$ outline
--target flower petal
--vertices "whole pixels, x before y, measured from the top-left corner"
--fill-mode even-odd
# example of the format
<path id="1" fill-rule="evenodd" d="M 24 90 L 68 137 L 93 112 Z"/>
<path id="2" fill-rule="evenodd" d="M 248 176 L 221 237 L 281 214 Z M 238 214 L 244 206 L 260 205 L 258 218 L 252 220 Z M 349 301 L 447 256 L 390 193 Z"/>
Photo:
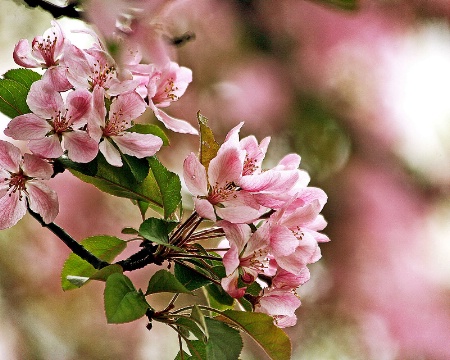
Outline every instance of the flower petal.
<path id="1" fill-rule="evenodd" d="M 197 157 L 194 153 L 190 153 L 184 161 L 183 166 L 183 173 L 184 181 L 188 189 L 192 195 L 197 196 L 208 196 L 208 185 L 205 167 L 201 164 Z"/>
<path id="2" fill-rule="evenodd" d="M 115 145 L 111 144 L 109 139 L 104 139 L 104 141 L 100 142 L 99 147 L 100 152 L 103 154 L 107 162 L 112 165 L 117 167 L 121 167 L 123 165 L 120 153 L 114 146 Z"/>
<path id="3" fill-rule="evenodd" d="M 72 124 L 77 127 L 84 125 L 88 122 L 86 116 L 90 113 L 92 100 L 92 94 L 88 90 L 84 89 L 78 89 L 68 94 L 66 102 L 68 111 L 67 112 L 66 117 L 71 119 Z"/>
<path id="4" fill-rule="evenodd" d="M 19 171 L 19 166 L 21 161 L 22 155 L 21 151 L 17 147 L 6 141 L 0 140 L 0 167 L 12 173 L 15 173 Z"/>
<path id="5" fill-rule="evenodd" d="M 30 140 L 28 145 L 30 150 L 35 154 L 45 158 L 58 158 L 63 154 L 63 150 L 58 136 L 54 134 L 55 135 L 48 136 L 41 139 Z"/>
<path id="6" fill-rule="evenodd" d="M 24 196 L 18 191 L 13 192 L 7 192 L 4 196 L 0 198 L 0 230 L 12 227 L 24 216 L 27 210 L 26 201 Z"/>
<path id="7" fill-rule="evenodd" d="M 56 217 L 59 211 L 59 205 L 57 196 L 56 192 L 49 187 L 41 181 L 29 181 L 26 185 L 27 190 L 29 195 L 29 205 L 31 210 L 41 215 L 42 219 L 47 224 L 53 221 Z"/>
<path id="8" fill-rule="evenodd" d="M 198 214 L 203 218 L 208 219 L 215 221 L 217 217 L 216 216 L 213 205 L 207 200 L 206 199 L 194 198 L 195 209 Z"/>
<path id="9" fill-rule="evenodd" d="M 158 120 L 162 122 L 167 128 L 175 132 L 180 133 L 184 133 L 189 134 L 198 135 L 198 131 L 190 124 L 186 121 L 176 118 L 170 116 L 163 111 L 150 104 L 150 106 L 154 112 L 154 113 Z"/>
<path id="10" fill-rule="evenodd" d="M 52 130 L 52 126 L 45 120 L 38 116 L 32 113 L 21 115 L 16 117 L 11 120 L 4 131 L 4 134 L 16 140 L 28 140 L 39 139 L 44 138 L 46 134 Z"/>
<path id="11" fill-rule="evenodd" d="M 97 155 L 99 150 L 98 143 L 93 139 L 84 131 L 78 130 L 67 132 L 63 133 L 63 143 L 64 147 L 68 152 L 67 156 L 73 161 L 81 163 L 86 163 L 92 161 Z"/>
<path id="12" fill-rule="evenodd" d="M 53 174 L 53 167 L 48 162 L 41 158 L 27 153 L 23 155 L 23 162 L 22 167 L 24 174 L 30 177 L 35 178 L 49 180 Z"/>
<path id="13" fill-rule="evenodd" d="M 45 119 L 50 119 L 56 115 L 60 111 L 65 110 L 65 106 L 61 94 L 48 84 L 47 81 L 41 79 L 33 83 L 30 88 L 26 101 L 28 105 L 32 112 L 41 117 Z"/>
<path id="14" fill-rule="evenodd" d="M 160 149 L 163 144 L 162 139 L 157 136 L 150 134 L 143 134 L 132 132 L 125 132 L 118 136 L 110 136 L 117 145 L 122 153 L 140 158 L 152 156 Z"/>
<path id="15" fill-rule="evenodd" d="M 141 115 L 146 109 L 145 104 L 143 100 L 140 95 L 135 92 L 131 92 L 120 95 L 112 102 L 109 113 L 109 117 L 110 121 L 117 123 L 127 122 L 129 124 L 135 119 Z"/>
<path id="16" fill-rule="evenodd" d="M 38 61 L 31 56 L 31 47 L 29 41 L 26 39 L 21 39 L 15 46 L 13 53 L 13 58 L 16 63 L 20 66 L 27 68 L 34 68 L 42 66 Z"/>

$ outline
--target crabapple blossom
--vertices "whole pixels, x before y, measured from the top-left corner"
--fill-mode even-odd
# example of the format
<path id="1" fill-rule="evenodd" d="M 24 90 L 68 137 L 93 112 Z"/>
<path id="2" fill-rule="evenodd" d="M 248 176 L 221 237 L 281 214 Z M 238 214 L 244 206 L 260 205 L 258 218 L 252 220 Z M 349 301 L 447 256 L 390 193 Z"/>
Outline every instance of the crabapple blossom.
<path id="1" fill-rule="evenodd" d="M 67 68 L 67 77 L 70 83 L 77 89 L 87 89 L 92 92 L 96 86 L 104 88 L 108 96 L 114 96 L 135 90 L 139 84 L 139 80 L 131 79 L 125 79 L 119 80 L 117 72 L 117 67 L 113 58 L 105 51 L 98 46 L 85 50 L 80 49 L 73 45 L 68 45 L 65 49 L 62 61 Z"/>
<path id="2" fill-rule="evenodd" d="M 221 280 L 222 286 L 227 293 L 235 298 L 239 298 L 245 295 L 246 287 L 239 288 L 238 283 L 239 279 L 246 284 L 252 284 L 260 274 L 269 266 L 268 250 L 269 252 L 269 243 L 268 230 L 267 226 L 262 226 L 252 234 L 249 224 L 235 224 L 225 221 L 219 221 L 216 225 L 222 227 L 230 244 L 230 249 L 223 255 L 223 262 L 227 276 Z"/>
<path id="3" fill-rule="evenodd" d="M 197 130 L 187 122 L 170 116 L 161 109 L 169 106 L 173 101 L 177 101 L 185 92 L 189 84 L 192 80 L 192 71 L 186 67 L 180 66 L 174 62 L 169 62 L 161 69 L 154 67 L 149 77 L 147 86 L 148 94 L 147 92 L 149 106 L 152 110 L 157 118 L 170 130 L 181 133 L 198 134 Z"/>
<path id="4" fill-rule="evenodd" d="M 207 172 L 205 168 L 198 159 L 195 154 L 191 153 L 185 160 L 183 165 L 185 182 L 189 190 L 194 196 L 194 202 L 196 210 L 200 216 L 212 220 L 219 218 L 235 223 L 249 223 L 255 221 L 265 210 L 253 199 L 251 194 L 245 191 L 240 191 L 235 185 L 241 177 L 245 156 L 245 152 L 236 147 L 225 147 L 220 148 L 216 157 L 211 160 Z"/>
<path id="5" fill-rule="evenodd" d="M 21 151 L 16 147 L 8 142 L 0 140 L 0 229 L 5 229 L 13 226 L 25 215 L 28 206 L 33 211 L 41 215 L 44 222 L 48 223 L 52 222 L 57 215 L 59 210 L 58 200 L 55 192 L 45 184 L 42 180 L 49 180 L 53 173 L 53 168 L 48 162 L 36 156 L 29 154 L 22 155 Z"/>
<path id="6" fill-rule="evenodd" d="M 119 150 L 125 154 L 137 157 L 142 158 L 154 155 L 161 147 L 163 143 L 161 138 L 151 134 L 143 134 L 127 131 L 132 125 L 132 121 L 143 113 L 146 108 L 145 104 L 140 95 L 135 92 L 129 92 L 113 98 L 108 112 L 105 106 L 104 88 L 97 86 L 93 90 L 94 104 L 94 108 L 93 115 L 88 124 L 88 128 L 90 135 L 99 143 L 99 149 L 109 163 L 114 166 L 122 166 L 122 160 Z"/>
<path id="7" fill-rule="evenodd" d="M 46 30 L 42 36 L 38 36 L 33 39 L 31 47 L 27 39 L 21 39 L 16 45 L 14 49 L 13 56 L 14 60 L 17 64 L 26 68 L 36 68 L 41 67 L 48 70 L 44 73 L 44 78 L 49 79 L 52 83 L 55 89 L 59 91 L 65 91 L 72 88 L 66 77 L 66 68 L 60 65 L 60 61 L 63 53 L 64 48 L 69 43 L 60 26 L 56 21 L 52 21 L 52 27 Z"/>
<path id="8" fill-rule="evenodd" d="M 32 113 L 20 115 L 12 119 L 4 131 L 5 135 L 9 136 L 16 140 L 29 140 L 29 148 L 35 154 L 47 158 L 59 158 L 66 149 L 68 158 L 76 162 L 85 163 L 94 159 L 98 152 L 98 143 L 89 136 L 87 132 L 81 129 L 86 125 L 91 109 L 92 94 L 82 88 L 69 93 L 65 102 L 60 93 L 56 91 L 45 80 L 39 80 L 32 84 L 27 99 L 27 103 Z"/>

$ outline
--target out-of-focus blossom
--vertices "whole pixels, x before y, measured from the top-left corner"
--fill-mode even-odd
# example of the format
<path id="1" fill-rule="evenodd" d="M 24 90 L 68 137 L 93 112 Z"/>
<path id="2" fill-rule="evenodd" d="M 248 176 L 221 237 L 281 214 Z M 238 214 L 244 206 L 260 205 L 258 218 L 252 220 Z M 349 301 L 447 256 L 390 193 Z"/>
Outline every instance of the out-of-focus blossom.
<path id="1" fill-rule="evenodd" d="M 42 180 L 49 180 L 53 173 L 53 168 L 48 162 L 36 156 L 29 154 L 22 155 L 21 151 L 13 145 L 0 139 L 0 229 L 5 229 L 13 226 L 24 216 L 27 210 L 27 205 L 33 211 L 41 215 L 45 223 L 51 223 L 57 215 L 59 210 L 58 200 L 55 192 L 45 184 Z"/>
<path id="2" fill-rule="evenodd" d="M 18 116 L 11 120 L 4 132 L 8 136 L 18 140 L 29 140 L 29 148 L 33 153 L 46 158 L 59 158 L 66 150 L 70 159 L 77 162 L 85 163 L 94 159 L 98 152 L 98 143 L 89 136 L 87 132 L 81 129 L 87 124 L 87 119 L 91 110 L 92 94 L 86 90 L 80 89 L 69 93 L 65 102 L 60 94 L 42 79 L 32 84 L 27 98 L 27 102 L 32 112 L 28 114 Z"/>
<path id="3" fill-rule="evenodd" d="M 88 124 L 88 129 L 90 134 L 99 144 L 100 152 L 104 155 L 106 160 L 113 166 L 122 166 L 122 161 L 120 153 L 115 146 L 117 146 L 122 153 L 140 158 L 152 156 L 159 150 L 163 143 L 160 137 L 150 134 L 143 134 L 127 131 L 132 125 L 131 121 L 140 116 L 146 109 L 145 104 L 140 95 L 135 92 L 129 92 L 118 96 L 113 99 L 108 112 L 105 105 L 104 88 L 98 86 L 94 88 L 94 108 L 93 115 Z"/>
<path id="4" fill-rule="evenodd" d="M 146 61 L 162 66 L 169 61 L 167 49 L 167 44 L 163 37 L 165 34 L 163 27 L 164 22 L 158 18 L 165 16 L 166 6 L 172 2 L 169 0 L 152 0 L 146 1 L 122 0 L 115 2 L 113 7 L 108 0 L 89 0 L 85 2 L 86 16 L 91 23 L 95 25 L 107 43 L 118 45 L 118 60 L 121 64 L 122 57 L 124 52 L 129 50 L 120 46 L 126 43 L 126 47 L 131 47 L 137 49 L 144 57 Z"/>

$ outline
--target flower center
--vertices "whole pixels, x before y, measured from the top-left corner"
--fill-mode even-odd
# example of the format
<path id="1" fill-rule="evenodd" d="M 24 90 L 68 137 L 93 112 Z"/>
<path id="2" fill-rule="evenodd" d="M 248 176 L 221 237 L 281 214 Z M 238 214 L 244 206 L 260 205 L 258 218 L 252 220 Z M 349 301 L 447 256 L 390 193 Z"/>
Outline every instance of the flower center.
<path id="1" fill-rule="evenodd" d="M 53 128 L 55 133 L 59 135 L 66 131 L 70 129 L 71 125 L 71 117 L 66 117 L 66 115 L 63 115 L 61 111 L 58 111 L 58 112 L 53 119 Z M 66 112 L 68 111 L 66 108 Z"/>
<path id="2" fill-rule="evenodd" d="M 11 174 L 11 178 L 9 179 L 4 179 L 9 182 L 8 183 L 9 189 L 12 189 L 12 193 L 19 191 L 19 200 L 23 199 L 22 198 L 22 192 L 26 192 L 26 188 L 25 185 L 27 181 L 29 179 L 23 172 L 21 168 L 18 173 Z"/>
<path id="3" fill-rule="evenodd" d="M 106 125 L 103 131 L 103 135 L 104 137 L 115 136 L 119 135 L 127 129 L 129 128 L 129 123 L 125 119 L 121 119 L 123 118 L 123 114 L 122 110 L 117 111 L 119 112 L 114 112 L 110 114 L 109 118 L 110 119 L 106 121 Z"/>
<path id="4" fill-rule="evenodd" d="M 249 158 L 248 155 L 247 155 L 244 162 L 242 175 L 244 176 L 246 175 L 250 175 L 254 173 L 258 167 L 256 165 L 256 159 L 252 158 Z"/>
<path id="5" fill-rule="evenodd" d="M 53 37 L 52 39 L 49 34 L 46 38 L 41 41 L 38 41 L 36 45 L 43 58 L 45 62 L 45 66 L 50 67 L 58 64 L 54 57 L 55 50 L 57 39 L 55 32 Z"/>
<path id="6" fill-rule="evenodd" d="M 211 204 L 215 205 L 223 201 L 225 201 L 233 194 L 234 198 L 236 195 L 234 194 L 237 188 L 234 182 L 229 182 L 227 181 L 225 186 L 224 187 L 220 187 L 216 181 L 216 183 L 212 188 L 210 195 L 208 196 L 208 200 Z"/>
<path id="7" fill-rule="evenodd" d="M 93 73 L 89 78 L 89 83 L 92 89 L 97 85 L 105 88 L 108 81 L 112 80 L 116 71 L 115 72 L 115 67 L 113 66 L 108 65 L 107 63 L 103 65 L 97 60 L 97 61 L 94 65 L 94 69 Z"/>

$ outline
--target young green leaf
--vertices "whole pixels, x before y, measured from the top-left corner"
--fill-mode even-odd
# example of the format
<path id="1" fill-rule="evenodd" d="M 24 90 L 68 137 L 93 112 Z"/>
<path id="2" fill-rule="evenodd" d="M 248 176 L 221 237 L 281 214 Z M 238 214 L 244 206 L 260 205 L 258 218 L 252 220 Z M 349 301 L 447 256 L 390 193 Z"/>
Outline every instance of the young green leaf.
<path id="1" fill-rule="evenodd" d="M 176 278 L 188 289 L 192 291 L 211 283 L 211 280 L 197 271 L 186 265 L 180 263 L 176 263 L 174 269 L 174 273 Z"/>
<path id="2" fill-rule="evenodd" d="M 21 84 L 27 88 L 29 90 L 32 84 L 36 81 L 41 79 L 41 75 L 38 73 L 30 69 L 18 68 L 16 69 L 12 69 L 7 71 L 3 76 L 4 79 L 7 79 L 15 81 Z"/>
<path id="3" fill-rule="evenodd" d="M 262 313 L 249 312 L 230 310 L 226 310 L 219 315 L 215 319 L 228 323 L 238 327 L 245 332 L 264 349 L 271 359 L 276 360 L 289 360 L 291 356 L 291 345 L 290 340 L 286 333 L 281 329 L 274 325 L 272 317 Z"/>
<path id="4" fill-rule="evenodd" d="M 81 180 L 95 186 L 100 190 L 115 196 L 122 197 L 145 202 L 150 204 L 157 209 L 163 209 L 164 204 L 159 187 L 151 171 L 142 182 L 137 181 L 129 166 L 125 164 L 121 167 L 115 167 L 106 162 L 103 156 L 100 153 L 95 160 L 87 164 L 83 164 L 75 163 L 65 158 L 60 158 L 59 160 L 65 168 L 69 169 L 72 174 Z"/>
<path id="5" fill-rule="evenodd" d="M 63 290 L 69 290 L 74 289 L 85 283 L 80 281 L 79 277 L 90 279 L 97 271 L 93 266 L 75 254 L 71 253 L 65 262 L 62 270 L 61 277 Z M 121 239 L 111 236 L 102 235 L 85 238 L 81 243 L 85 248 L 100 259 L 109 262 L 113 261 L 115 257 L 119 255 L 126 247 L 127 243 Z M 67 279 L 69 275 L 71 280 Z"/>
<path id="6" fill-rule="evenodd" d="M 164 211 L 164 216 L 166 220 L 175 212 L 181 201 L 181 183 L 180 179 L 178 175 L 166 169 L 159 161 L 156 157 L 150 157 L 148 159 L 150 166 L 151 171 L 150 172 L 153 176 L 153 178 L 157 185 L 161 198 Z"/>
<path id="7" fill-rule="evenodd" d="M 149 306 L 142 292 L 136 290 L 130 279 L 121 273 L 113 273 L 107 279 L 104 294 L 105 311 L 108 323 L 122 323 L 134 321 L 144 316 Z"/>
<path id="8" fill-rule="evenodd" d="M 208 119 L 202 115 L 198 111 L 197 115 L 200 131 L 200 140 L 199 159 L 202 165 L 208 170 L 209 164 L 212 159 L 217 155 L 218 150 L 220 146 L 215 140 L 214 135 L 211 129 L 207 124 Z"/>
<path id="9" fill-rule="evenodd" d="M 222 322 L 209 318 L 205 318 L 206 324 L 208 329 L 209 337 L 206 346 L 207 360 L 234 360 L 238 359 L 243 347 L 243 342 L 238 330 L 234 329 Z"/>
<path id="10" fill-rule="evenodd" d="M 125 154 L 121 154 L 121 158 L 122 158 L 124 164 L 126 164 L 131 171 L 133 175 L 135 180 L 139 183 L 140 183 L 147 177 L 149 170 L 149 166 L 148 162 L 145 158 L 139 159 L 133 156 L 130 156 Z"/>
<path id="11" fill-rule="evenodd" d="M 141 224 L 139 230 L 139 234 L 146 239 L 159 244 L 168 244 L 168 238 L 169 240 L 168 234 L 175 228 L 178 223 L 156 218 L 148 218 Z"/>
<path id="12" fill-rule="evenodd" d="M 216 308 L 220 310 L 224 310 L 233 307 L 234 303 L 234 299 L 229 294 L 224 291 L 222 287 L 216 284 L 212 283 L 204 287 L 209 295 L 208 299 L 211 306 Z"/>
<path id="13" fill-rule="evenodd" d="M 8 79 L 0 79 L 0 112 L 11 118 L 24 114 L 31 112 L 26 102 L 27 95 L 29 90 L 22 84 L 16 81 Z"/>
<path id="14" fill-rule="evenodd" d="M 184 286 L 184 285 L 179 282 L 173 274 L 166 270 L 162 269 L 154 274 L 151 278 L 148 285 L 147 289 L 146 294 L 147 295 L 154 293 L 166 292 L 175 293 L 186 293 L 191 294 L 193 293 Z"/>

